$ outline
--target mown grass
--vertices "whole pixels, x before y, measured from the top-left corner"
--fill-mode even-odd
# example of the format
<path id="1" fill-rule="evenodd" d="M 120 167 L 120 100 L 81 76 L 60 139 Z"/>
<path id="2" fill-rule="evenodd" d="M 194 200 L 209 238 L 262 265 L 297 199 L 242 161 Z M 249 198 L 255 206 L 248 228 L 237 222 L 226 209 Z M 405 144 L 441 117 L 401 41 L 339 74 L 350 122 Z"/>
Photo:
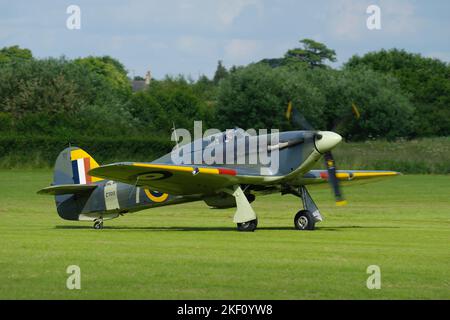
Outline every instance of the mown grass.
<path id="1" fill-rule="evenodd" d="M 103 231 L 92 230 L 90 223 L 63 221 L 56 215 L 52 197 L 37 196 L 35 191 L 51 182 L 50 170 L 2 170 L 0 175 L 0 299 L 214 299 L 450 299 L 450 293 L 450 240 L 450 178 L 446 176 L 402 176 L 372 184 L 361 184 L 344 188 L 350 204 L 345 208 L 334 207 L 331 192 L 326 188 L 311 188 L 311 192 L 326 218 L 313 233 L 293 231 L 292 220 L 300 201 L 294 197 L 274 195 L 258 198 L 253 205 L 260 218 L 259 229 L 253 233 L 237 233 L 232 222 L 233 209 L 223 210 L 208 209 L 202 202 L 149 210 L 106 222 Z M 381 290 L 369 290 L 366 286 L 366 270 L 369 265 L 380 265 L 382 276 Z M 81 290 L 67 290 L 66 285 L 66 267 L 74 264 L 81 267 Z"/>

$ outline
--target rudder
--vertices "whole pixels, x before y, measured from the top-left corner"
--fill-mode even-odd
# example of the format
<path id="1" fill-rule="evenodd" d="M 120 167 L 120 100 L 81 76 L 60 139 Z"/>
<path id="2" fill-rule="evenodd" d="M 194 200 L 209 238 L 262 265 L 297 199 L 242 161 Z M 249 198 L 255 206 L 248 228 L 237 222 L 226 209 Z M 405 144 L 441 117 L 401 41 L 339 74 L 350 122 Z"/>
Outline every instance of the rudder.
<path id="1" fill-rule="evenodd" d="M 53 185 L 68 184 L 89 184 L 103 180 L 99 178 L 88 176 L 89 170 L 98 167 L 99 165 L 87 152 L 80 148 L 76 147 L 70 147 L 63 150 L 58 156 L 55 163 Z"/>

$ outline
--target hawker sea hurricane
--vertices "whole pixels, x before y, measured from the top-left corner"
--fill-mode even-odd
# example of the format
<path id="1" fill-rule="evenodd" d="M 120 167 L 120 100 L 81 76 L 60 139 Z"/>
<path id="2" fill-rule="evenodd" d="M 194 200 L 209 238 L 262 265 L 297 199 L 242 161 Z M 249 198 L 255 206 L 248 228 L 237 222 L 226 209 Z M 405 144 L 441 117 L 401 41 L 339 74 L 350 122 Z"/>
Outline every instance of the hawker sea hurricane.
<path id="1" fill-rule="evenodd" d="M 128 162 L 116 163 L 100 166 L 88 153 L 77 147 L 66 148 L 57 157 L 52 185 L 37 192 L 55 196 L 57 211 L 60 217 L 67 220 L 86 221 L 94 221 L 94 229 L 102 229 L 104 220 L 117 218 L 121 215 L 160 206 L 172 205 L 194 201 L 204 201 L 208 206 L 216 208 L 236 208 L 233 220 L 239 231 L 254 231 L 257 227 L 257 215 L 251 205 L 257 195 L 275 193 L 295 195 L 301 199 L 301 208 L 294 216 L 294 227 L 299 230 L 314 230 L 316 222 L 322 221 L 321 213 L 307 190 L 307 186 L 329 182 L 334 192 L 338 206 L 345 203 L 339 185 L 339 180 L 355 180 L 394 176 L 399 173 L 388 171 L 370 171 L 336 170 L 331 150 L 340 143 L 342 138 L 339 134 L 329 131 L 302 130 L 277 133 L 277 143 L 266 146 L 268 153 L 278 151 L 278 166 L 274 169 L 268 165 L 242 164 L 208 164 L 204 161 L 199 164 L 186 165 L 173 163 L 173 152 L 152 162 Z M 227 144 L 234 143 L 234 150 L 240 150 L 240 146 L 256 145 L 254 141 L 263 138 L 259 135 L 254 136 L 246 134 L 243 130 L 234 130 L 234 134 L 230 139 L 229 131 L 214 135 L 215 148 L 226 150 Z M 180 147 L 181 152 L 190 157 L 203 152 L 212 139 L 203 139 Z M 321 158 L 325 160 L 326 170 L 311 170 Z M 247 154 L 255 152 L 247 148 L 242 148 Z M 266 136 L 265 141 L 273 141 Z"/>

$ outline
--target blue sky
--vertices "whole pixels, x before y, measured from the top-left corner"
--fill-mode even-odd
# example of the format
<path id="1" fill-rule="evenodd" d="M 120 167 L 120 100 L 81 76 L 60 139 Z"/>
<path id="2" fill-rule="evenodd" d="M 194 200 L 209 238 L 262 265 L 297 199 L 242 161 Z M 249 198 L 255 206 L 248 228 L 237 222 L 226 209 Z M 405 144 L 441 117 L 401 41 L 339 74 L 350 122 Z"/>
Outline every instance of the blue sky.
<path id="1" fill-rule="evenodd" d="M 37 57 L 59 56 L 64 55 L 70 58 L 91 55 L 110 55 L 120 60 L 133 75 L 144 75 L 149 68 L 155 78 L 160 78 L 167 74 L 184 74 L 197 78 L 199 74 L 213 75 L 218 60 L 223 60 L 226 66 L 247 64 L 265 58 L 280 57 L 290 48 L 296 47 L 300 38 L 312 38 L 323 43 L 336 50 L 338 61 L 335 66 L 339 66 L 354 54 L 363 54 L 369 51 L 395 47 L 437 58 L 450 62 L 450 0 L 320 0 L 312 1 L 290 0 L 200 0 L 128 1 L 106 0 L 100 1 L 70 0 L 10 1 L 0 0 L 0 47 L 14 45 L 30 48 Z M 66 29 L 67 7 L 72 4 L 81 7 L 81 30 L 70 30 Z M 374 4 L 381 8 L 381 30 L 367 30 L 367 7 Z"/>

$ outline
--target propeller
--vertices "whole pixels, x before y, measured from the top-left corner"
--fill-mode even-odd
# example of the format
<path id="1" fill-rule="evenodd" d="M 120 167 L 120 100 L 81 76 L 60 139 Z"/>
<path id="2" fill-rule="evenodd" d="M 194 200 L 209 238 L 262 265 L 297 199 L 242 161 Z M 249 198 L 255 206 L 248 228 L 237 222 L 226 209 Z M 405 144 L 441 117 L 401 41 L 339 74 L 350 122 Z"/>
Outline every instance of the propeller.
<path id="1" fill-rule="evenodd" d="M 324 156 L 325 164 L 327 169 L 328 175 L 328 180 L 333 190 L 335 198 L 336 204 L 338 206 L 343 206 L 347 204 L 347 202 L 344 198 L 341 191 L 339 180 L 337 179 L 335 162 L 332 154 L 330 150 L 324 154 Z"/>
<path id="2" fill-rule="evenodd" d="M 327 171 L 327 177 L 334 194 L 337 207 L 338 206 L 343 206 L 347 204 L 347 202 L 344 198 L 340 186 L 339 179 L 337 178 L 335 161 L 331 151 L 325 151 L 324 154 L 324 160 Z M 311 131 L 315 131 L 315 136 L 316 140 L 320 140 L 322 138 L 318 131 L 314 130 L 310 123 L 304 117 L 297 109 L 293 108 L 291 100 L 289 101 L 288 106 L 286 113 L 286 118 L 290 121 L 292 118 L 292 122 L 301 126 L 301 128 Z M 334 123 L 332 131 L 333 131 L 340 125 L 349 119 L 347 114 L 339 120 Z M 358 119 L 360 118 L 360 114 L 358 109 L 354 103 L 352 105 L 352 114 L 349 115 L 354 116 Z"/>

